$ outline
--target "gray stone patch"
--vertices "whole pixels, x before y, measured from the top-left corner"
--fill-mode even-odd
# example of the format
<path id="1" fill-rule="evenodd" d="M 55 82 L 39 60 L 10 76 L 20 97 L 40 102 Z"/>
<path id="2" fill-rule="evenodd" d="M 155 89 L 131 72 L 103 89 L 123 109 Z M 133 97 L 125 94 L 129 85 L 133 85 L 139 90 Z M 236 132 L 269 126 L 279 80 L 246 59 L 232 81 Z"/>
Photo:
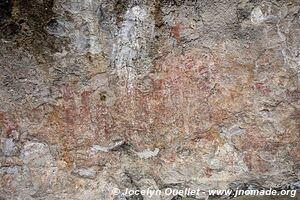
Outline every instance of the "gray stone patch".
<path id="1" fill-rule="evenodd" d="M 16 174 L 20 172 L 20 167 L 16 166 L 12 166 L 14 167 L 1 167 L 0 170 L 0 174 Z"/>
<path id="2" fill-rule="evenodd" d="M 229 127 L 222 127 L 221 130 L 221 134 L 225 136 L 229 136 L 238 135 L 245 133 L 245 130 L 243 129 L 238 125 L 233 125 Z"/>
<path id="3" fill-rule="evenodd" d="M 114 143 L 109 146 L 105 147 L 106 146 L 94 145 L 93 145 L 91 149 L 92 152 L 97 152 L 101 151 L 104 152 L 108 152 L 114 150 L 115 150 L 125 144 L 125 141 L 123 140 L 116 140 L 118 141 L 114 141 Z"/>
<path id="4" fill-rule="evenodd" d="M 146 159 L 157 156 L 160 150 L 161 149 L 155 148 L 153 151 L 149 149 L 144 150 L 140 152 L 135 152 L 138 156 L 139 157 L 143 159 Z"/>
<path id="5" fill-rule="evenodd" d="M 263 22 L 265 18 L 265 17 L 260 7 L 257 7 L 253 9 L 251 13 L 251 20 L 253 24 L 259 24 Z"/>
<path id="6" fill-rule="evenodd" d="M 13 141 L 13 138 L 6 138 L 5 140 L 4 138 L 3 151 L 5 156 L 11 156 L 13 154 L 15 145 Z"/>
<path id="7" fill-rule="evenodd" d="M 73 174 L 80 177 L 85 178 L 87 178 L 92 179 L 96 177 L 97 173 L 95 169 L 93 168 L 83 168 L 81 169 L 75 169 L 72 171 L 72 175 Z"/>

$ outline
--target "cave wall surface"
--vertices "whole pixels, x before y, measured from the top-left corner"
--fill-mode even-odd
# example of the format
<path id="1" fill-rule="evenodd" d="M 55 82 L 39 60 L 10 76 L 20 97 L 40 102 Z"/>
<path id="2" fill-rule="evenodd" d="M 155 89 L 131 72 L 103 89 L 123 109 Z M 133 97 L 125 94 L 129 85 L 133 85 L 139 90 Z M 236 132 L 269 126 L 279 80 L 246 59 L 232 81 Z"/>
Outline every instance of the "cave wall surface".
<path id="1" fill-rule="evenodd" d="M 130 189 L 200 188 L 204 191 L 211 189 L 224 189 L 245 183 L 251 186 L 280 188 L 298 184 L 300 177 L 300 5 L 300 0 L 100 0 L 1 0 L 0 8 L 0 200 L 22 199 L 119 200 L 126 198 L 112 194 L 112 188 Z M 169 200 L 173 197 L 160 196 L 153 199 Z M 139 196 L 126 199 L 143 199 Z"/>

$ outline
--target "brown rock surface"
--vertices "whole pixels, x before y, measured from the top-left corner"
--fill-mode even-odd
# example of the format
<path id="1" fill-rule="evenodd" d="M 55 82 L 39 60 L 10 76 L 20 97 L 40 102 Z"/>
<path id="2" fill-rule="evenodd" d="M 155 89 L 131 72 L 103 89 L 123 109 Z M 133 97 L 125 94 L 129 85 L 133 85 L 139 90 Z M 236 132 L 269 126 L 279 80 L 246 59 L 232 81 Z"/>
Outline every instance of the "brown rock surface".
<path id="1" fill-rule="evenodd" d="M 129 189 L 199 188 L 204 191 L 212 189 L 226 189 L 236 182 L 253 183 L 268 188 L 299 188 L 300 170 L 300 56 L 300 0 L 152 0 L 26 0 L 5 0 L 0 3 L 0 199 L 68 199 L 115 200 L 141 198 L 116 196 L 112 193 L 114 187 L 124 191 Z M 161 196 L 158 200 L 177 198 Z M 197 199 L 202 197 L 183 197 Z"/>

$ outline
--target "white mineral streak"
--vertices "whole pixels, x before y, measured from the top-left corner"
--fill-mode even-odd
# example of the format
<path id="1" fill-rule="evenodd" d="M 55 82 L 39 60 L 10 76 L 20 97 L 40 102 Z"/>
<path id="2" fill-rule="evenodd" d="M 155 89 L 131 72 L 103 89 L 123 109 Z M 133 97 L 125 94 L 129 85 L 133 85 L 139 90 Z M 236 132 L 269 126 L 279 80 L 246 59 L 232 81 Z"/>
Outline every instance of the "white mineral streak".
<path id="1" fill-rule="evenodd" d="M 281 51 L 284 58 L 284 63 L 285 67 L 292 68 L 297 72 L 298 82 L 299 84 L 300 82 L 300 57 L 291 55 L 290 47 L 289 46 L 288 39 L 286 35 L 290 31 L 289 27 L 287 30 L 285 27 L 281 27 L 280 23 L 277 23 L 276 28 L 277 26 L 277 33 L 279 37 L 280 37 L 282 41 L 281 45 L 282 49 Z M 285 17 L 285 14 L 281 12 L 280 11 L 280 16 L 282 19 L 282 21 Z"/>
<path id="2" fill-rule="evenodd" d="M 9 156 L 11 155 L 14 149 L 14 145 L 15 145 L 12 138 L 8 138 L 4 140 L 3 149 L 4 155 Z"/>
<path id="3" fill-rule="evenodd" d="M 265 17 L 261 9 L 259 8 L 261 7 L 256 7 L 256 9 L 255 7 L 251 13 L 251 22 L 254 24 L 259 24 L 263 22 L 265 18 Z"/>
<path id="4" fill-rule="evenodd" d="M 99 25 L 97 17 L 94 12 L 93 1 L 91 0 L 87 0 L 86 3 L 88 8 L 89 8 L 86 13 L 86 14 L 83 15 L 83 20 L 84 18 L 88 25 L 88 31 L 89 31 L 87 36 L 89 40 L 89 52 L 95 54 L 100 52 L 101 51 L 99 39 L 100 38 L 99 35 Z"/>
<path id="5" fill-rule="evenodd" d="M 147 55 L 147 51 L 146 47 L 147 43 L 147 39 L 145 36 L 153 35 L 154 30 L 154 26 L 152 23 L 149 30 L 147 26 L 147 21 L 150 17 L 146 10 L 140 6 L 136 6 L 126 11 L 123 22 L 117 38 L 117 42 L 114 46 L 113 51 L 113 60 L 115 60 L 114 66 L 115 68 L 115 72 L 121 80 L 125 79 L 124 80 L 125 85 L 123 85 L 128 92 L 132 91 L 134 85 L 134 81 L 137 75 L 136 70 L 139 60 L 143 59 Z"/>
<path id="6" fill-rule="evenodd" d="M 109 146 L 106 147 L 98 145 L 93 145 L 91 149 L 92 152 L 97 152 L 101 151 L 104 152 L 108 152 L 117 148 L 121 146 L 125 143 L 123 140 L 118 140 L 120 141 L 117 141 L 113 144 Z"/>
<path id="7" fill-rule="evenodd" d="M 143 159 L 146 159 L 157 156 L 160 150 L 157 148 L 156 147 L 153 151 L 149 149 L 146 149 L 140 152 L 135 152 L 138 156 L 139 157 Z"/>
<path id="8" fill-rule="evenodd" d="M 112 151 L 116 149 L 124 144 L 124 141 L 122 140 L 120 140 L 109 146 L 107 146 L 93 145 L 91 148 L 91 152 L 95 153 L 100 152 L 108 152 Z M 153 151 L 149 149 L 145 149 L 145 150 L 139 152 L 132 150 L 131 151 L 135 153 L 139 158 L 146 159 L 156 156 L 157 156 L 160 150 L 157 148 L 156 147 Z"/>
<path id="9" fill-rule="evenodd" d="M 91 149 L 92 152 L 97 152 L 101 151 L 104 152 L 109 152 L 109 147 L 105 147 L 98 145 L 93 145 Z"/>

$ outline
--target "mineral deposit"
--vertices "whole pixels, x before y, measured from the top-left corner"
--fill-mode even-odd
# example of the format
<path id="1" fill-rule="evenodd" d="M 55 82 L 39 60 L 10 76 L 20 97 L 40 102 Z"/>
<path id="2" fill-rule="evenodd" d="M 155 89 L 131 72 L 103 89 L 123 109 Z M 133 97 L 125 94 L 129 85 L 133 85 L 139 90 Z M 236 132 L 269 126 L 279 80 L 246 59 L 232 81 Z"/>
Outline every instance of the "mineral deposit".
<path id="1" fill-rule="evenodd" d="M 112 194 L 114 188 L 124 191 L 130 189 L 200 188 L 205 192 L 211 189 L 222 189 L 242 187 L 275 188 L 300 188 L 300 0 L 295 0 L 1 0 L 0 5 L 0 200 L 126 200 L 151 200 L 146 196 L 127 197 Z M 158 196 L 154 200 L 200 199 L 204 196 Z"/>

